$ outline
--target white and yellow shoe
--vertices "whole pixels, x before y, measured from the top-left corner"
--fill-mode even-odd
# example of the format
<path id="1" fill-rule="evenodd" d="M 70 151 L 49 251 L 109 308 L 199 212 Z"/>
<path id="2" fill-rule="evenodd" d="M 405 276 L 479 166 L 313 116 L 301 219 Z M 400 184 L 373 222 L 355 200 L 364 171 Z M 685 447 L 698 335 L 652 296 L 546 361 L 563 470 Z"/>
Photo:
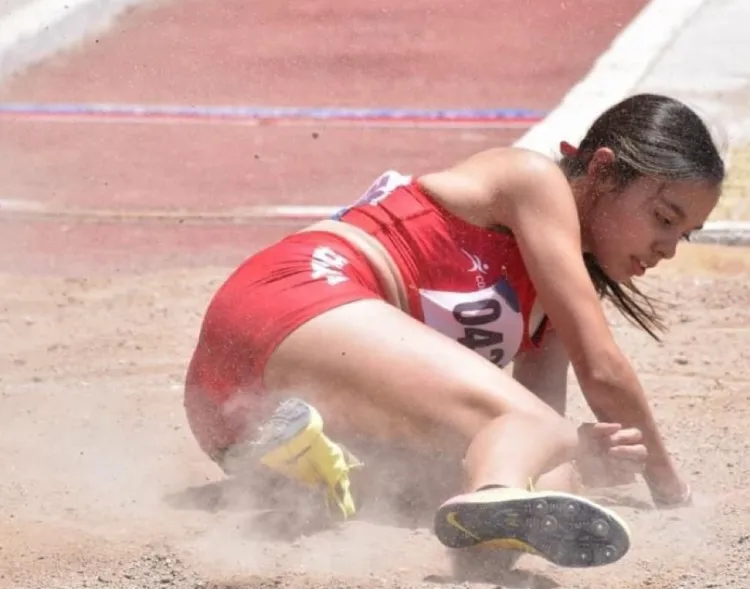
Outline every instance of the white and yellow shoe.
<path id="1" fill-rule="evenodd" d="M 330 440 L 323 432 L 323 420 L 315 408 L 298 398 L 289 398 L 281 403 L 270 418 L 262 427 L 259 436 L 253 445 L 256 455 L 261 463 L 276 472 L 311 488 L 324 490 L 329 511 L 334 504 L 343 518 L 347 519 L 355 515 L 356 507 L 351 488 L 350 471 L 361 467 L 362 463 L 340 445 Z"/>
<path id="2" fill-rule="evenodd" d="M 614 563 L 623 557 L 630 549 L 630 532 L 625 522 L 615 513 L 579 496 L 554 491 L 531 491 L 517 488 L 493 487 L 456 497 L 444 503 L 435 514 L 434 528 L 437 538 L 449 548 L 465 548 L 482 545 L 499 549 L 512 550 L 537 555 L 561 567 L 592 567 Z"/>

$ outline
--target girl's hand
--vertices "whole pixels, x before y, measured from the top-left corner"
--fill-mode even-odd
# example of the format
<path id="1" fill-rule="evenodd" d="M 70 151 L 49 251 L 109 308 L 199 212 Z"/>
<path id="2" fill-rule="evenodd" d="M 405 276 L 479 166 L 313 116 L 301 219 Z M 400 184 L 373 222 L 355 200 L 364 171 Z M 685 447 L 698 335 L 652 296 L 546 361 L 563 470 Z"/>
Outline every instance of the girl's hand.
<path id="1" fill-rule="evenodd" d="M 661 509 L 687 507 L 692 505 L 692 491 L 689 485 L 675 476 L 670 472 L 660 476 L 659 472 L 652 472 L 647 469 L 644 474 L 644 478 L 648 484 L 654 504 Z"/>
<path id="2" fill-rule="evenodd" d="M 584 485 L 590 487 L 605 487 L 629 484 L 635 481 L 635 476 L 644 472 L 648 452 L 642 441 L 642 434 L 638 429 L 632 428 L 623 429 L 619 423 L 585 423 L 579 427 L 579 453 L 577 459 L 578 468 Z"/>

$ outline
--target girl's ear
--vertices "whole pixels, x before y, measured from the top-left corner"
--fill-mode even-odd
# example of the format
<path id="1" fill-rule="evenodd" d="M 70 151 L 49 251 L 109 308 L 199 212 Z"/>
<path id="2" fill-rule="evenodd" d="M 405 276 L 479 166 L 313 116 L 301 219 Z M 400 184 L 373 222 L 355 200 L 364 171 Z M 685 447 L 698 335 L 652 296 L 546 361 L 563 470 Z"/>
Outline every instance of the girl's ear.
<path id="1" fill-rule="evenodd" d="M 613 191 L 618 188 L 617 182 L 611 173 L 616 157 L 614 153 L 610 148 L 603 147 L 596 150 L 592 156 L 587 166 L 586 173 L 594 188 L 597 195 L 605 194 Z"/>

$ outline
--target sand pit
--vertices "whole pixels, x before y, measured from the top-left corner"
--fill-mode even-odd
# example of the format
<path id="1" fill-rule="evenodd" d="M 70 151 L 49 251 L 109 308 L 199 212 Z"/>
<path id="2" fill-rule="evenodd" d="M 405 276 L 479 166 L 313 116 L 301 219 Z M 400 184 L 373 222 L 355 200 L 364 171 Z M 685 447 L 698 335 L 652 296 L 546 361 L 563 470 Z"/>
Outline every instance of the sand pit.
<path id="1" fill-rule="evenodd" d="M 0 447 L 5 465 L 0 483 L 0 587 L 196 587 L 223 582 L 252 587 L 417 586 L 450 573 L 445 553 L 425 527 L 407 528 L 367 521 L 354 522 L 338 529 L 287 540 L 268 540 L 253 519 L 253 512 L 210 486 L 222 476 L 198 451 L 189 434 L 181 408 L 181 379 L 205 304 L 229 267 L 113 278 L 70 279 L 0 276 L 0 336 L 5 352 L 0 358 Z M 652 396 L 671 445 L 696 490 L 695 508 L 662 512 L 651 510 L 643 483 L 607 492 L 605 496 L 634 524 L 635 546 L 627 559 L 607 569 L 581 572 L 556 570 L 528 556 L 518 564 L 528 587 L 626 588 L 645 587 L 740 587 L 750 572 L 745 556 L 750 545 L 749 483 L 750 377 L 750 250 L 685 245 L 676 259 L 647 279 L 649 290 L 675 306 L 666 312 L 672 328 L 661 344 L 655 344 L 613 315 L 613 323 Z M 573 383 L 574 415 L 588 418 Z"/>

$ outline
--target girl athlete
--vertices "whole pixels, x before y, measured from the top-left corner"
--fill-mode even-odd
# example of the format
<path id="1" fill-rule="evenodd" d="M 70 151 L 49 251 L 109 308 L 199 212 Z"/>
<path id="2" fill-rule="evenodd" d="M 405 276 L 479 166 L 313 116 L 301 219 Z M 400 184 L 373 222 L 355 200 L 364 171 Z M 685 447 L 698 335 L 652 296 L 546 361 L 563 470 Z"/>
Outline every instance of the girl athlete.
<path id="1" fill-rule="evenodd" d="M 491 148 L 443 170 L 413 178 L 392 171 L 382 175 L 361 199 L 335 216 L 287 237 L 247 259 L 222 285 L 208 307 L 186 378 L 185 405 L 190 425 L 202 449 L 230 473 L 243 461 L 254 461 L 299 481 L 327 486 L 345 516 L 355 513 L 348 473 L 357 461 L 333 439 L 349 436 L 401 441 L 438 454 L 461 449 L 467 487 L 437 508 L 433 527 L 440 542 L 455 549 L 488 545 L 535 553 L 560 566 L 595 566 L 618 561 L 630 548 L 629 530 L 617 514 L 550 482 L 576 455 L 579 441 L 576 429 L 565 417 L 565 376 L 570 362 L 586 400 L 598 420 L 639 431 L 648 454 L 642 473 L 658 506 L 689 504 L 690 492 L 668 452 L 637 377 L 609 329 L 601 303 L 602 296 L 654 336 L 662 323 L 632 280 L 675 254 L 678 242 L 700 227 L 718 202 L 725 166 L 705 124 L 689 107 L 664 95 L 640 94 L 614 105 L 596 120 L 577 149 L 565 144 L 560 163 L 519 148 Z M 513 375 L 501 369 L 513 361 Z"/>

